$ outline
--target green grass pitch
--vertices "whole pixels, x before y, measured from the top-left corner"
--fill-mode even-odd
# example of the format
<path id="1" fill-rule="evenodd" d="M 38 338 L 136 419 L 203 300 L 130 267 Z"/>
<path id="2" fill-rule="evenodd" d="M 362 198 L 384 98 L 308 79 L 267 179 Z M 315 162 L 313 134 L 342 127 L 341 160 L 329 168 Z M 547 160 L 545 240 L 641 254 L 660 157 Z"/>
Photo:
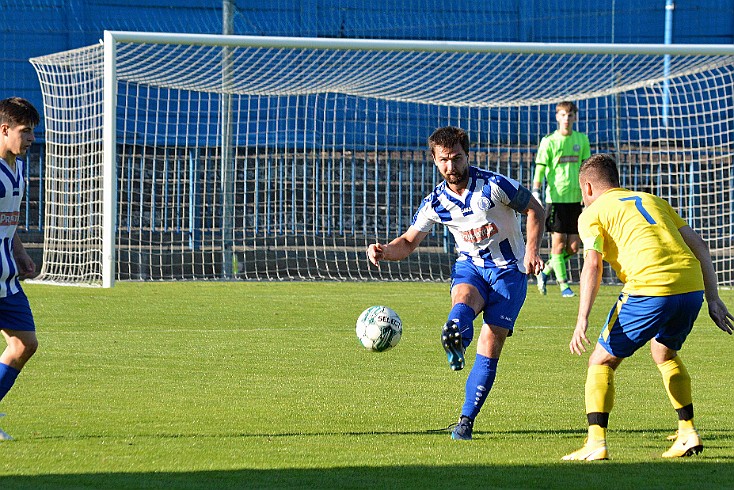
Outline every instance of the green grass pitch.
<path id="1" fill-rule="evenodd" d="M 235 283 L 119 283 L 111 290 L 25 285 L 37 322 L 40 348 L 0 407 L 7 414 L 0 423 L 16 440 L 0 443 L 0 489 L 79 488 L 527 488 L 731 488 L 734 483 L 734 387 L 734 340 L 713 326 L 704 309 L 681 355 L 692 375 L 697 423 L 706 448 L 698 457 L 669 461 L 660 459 L 677 422 L 647 349 L 623 363 L 616 376 L 617 395 L 608 439 L 611 461 L 590 463 L 562 462 L 560 456 L 579 447 L 585 435 L 583 388 L 588 356 L 572 356 L 567 349 L 575 321 L 578 298 L 562 299 L 554 287 L 542 298 L 531 285 L 513 337 L 506 344 L 494 388 L 475 424 L 475 440 L 468 442 L 451 441 L 448 432 L 433 432 L 457 420 L 464 395 L 464 383 L 469 370 L 450 372 L 438 339 L 450 305 L 447 284 L 395 282 Z M 354 323 L 361 310 L 375 304 L 387 304 L 400 314 L 404 324 L 403 339 L 394 350 L 378 354 L 365 351 L 355 338 Z M 594 339 L 620 288 L 605 285 L 594 309 L 590 334 Z M 722 297 L 734 310 L 734 291 L 723 290 Z M 468 351 L 469 368 L 474 358 L 474 345 Z"/>

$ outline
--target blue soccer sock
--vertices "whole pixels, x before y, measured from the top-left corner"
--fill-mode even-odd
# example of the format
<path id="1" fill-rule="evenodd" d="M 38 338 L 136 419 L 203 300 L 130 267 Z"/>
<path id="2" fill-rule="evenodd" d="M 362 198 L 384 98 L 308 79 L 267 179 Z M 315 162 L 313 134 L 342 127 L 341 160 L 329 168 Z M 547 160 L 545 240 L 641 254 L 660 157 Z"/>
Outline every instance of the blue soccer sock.
<path id="1" fill-rule="evenodd" d="M 462 342 L 465 349 L 472 342 L 474 330 L 473 324 L 476 314 L 473 309 L 464 303 L 457 303 L 452 308 L 448 316 L 449 321 L 454 320 L 457 322 L 462 336 Z"/>
<path id="2" fill-rule="evenodd" d="M 461 415 L 468 417 L 473 420 L 479 413 L 493 385 L 496 375 L 498 360 L 497 358 L 489 358 L 477 353 L 475 362 L 469 375 L 466 383 L 465 394 L 465 402 L 462 408 Z"/>
<path id="3" fill-rule="evenodd" d="M 1 401 L 4 397 L 12 387 L 20 371 L 6 364 L 0 363 L 0 399 Z"/>

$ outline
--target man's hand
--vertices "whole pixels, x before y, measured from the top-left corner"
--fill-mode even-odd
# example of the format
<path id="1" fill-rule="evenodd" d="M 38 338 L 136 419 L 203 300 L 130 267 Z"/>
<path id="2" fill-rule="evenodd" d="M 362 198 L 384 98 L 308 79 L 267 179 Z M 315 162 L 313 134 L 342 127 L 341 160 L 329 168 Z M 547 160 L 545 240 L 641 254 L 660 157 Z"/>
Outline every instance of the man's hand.
<path id="1" fill-rule="evenodd" d="M 525 268 L 528 274 L 538 275 L 545 268 L 545 264 L 542 258 L 537 254 L 531 255 L 526 254 L 524 261 Z"/>
<path id="2" fill-rule="evenodd" d="M 708 302 L 709 315 L 716 325 L 723 331 L 731 335 L 732 335 L 734 327 L 732 321 L 734 318 L 720 298 L 715 299 L 715 300 Z"/>
<path id="3" fill-rule="evenodd" d="M 578 321 L 571 340 L 569 345 L 571 353 L 577 354 L 579 356 L 586 352 L 586 345 L 591 345 L 591 343 L 587 337 L 586 332 L 589 323 Z"/>
<path id="4" fill-rule="evenodd" d="M 368 246 L 367 253 L 368 258 L 371 263 L 379 268 L 379 263 L 384 257 L 384 252 L 383 245 L 378 242 Z"/>
<path id="5" fill-rule="evenodd" d="M 36 270 L 36 266 L 33 260 L 27 253 L 23 252 L 24 253 L 15 253 L 14 257 L 19 270 L 19 278 L 23 279 L 35 277 Z"/>

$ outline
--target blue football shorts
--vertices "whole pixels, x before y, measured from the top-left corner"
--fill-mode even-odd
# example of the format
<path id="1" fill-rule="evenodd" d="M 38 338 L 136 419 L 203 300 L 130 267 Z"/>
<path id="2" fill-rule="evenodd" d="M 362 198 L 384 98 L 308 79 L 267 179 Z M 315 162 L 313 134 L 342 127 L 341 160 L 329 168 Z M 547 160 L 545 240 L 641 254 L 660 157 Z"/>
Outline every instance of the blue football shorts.
<path id="1" fill-rule="evenodd" d="M 631 296 L 626 293 L 622 293 L 608 315 L 606 323 L 597 341 L 612 355 L 619 358 L 627 358 L 653 338 L 672 350 L 680 350 L 684 342 L 691 331 L 703 303 L 703 290 L 668 296 Z"/>
<path id="2" fill-rule="evenodd" d="M 521 272 L 517 268 L 512 266 L 503 269 L 491 267 L 486 268 L 477 266 L 469 260 L 464 260 L 455 262 L 452 272 L 452 288 L 458 284 L 470 284 L 475 286 L 484 299 L 485 303 L 483 318 L 484 323 L 508 329 L 511 335 L 518 315 L 525 300 L 527 292 L 527 275 Z"/>
<path id="3" fill-rule="evenodd" d="M 14 294 L 0 299 L 0 329 L 5 330 L 12 330 L 35 331 L 36 327 L 34 321 L 29 302 L 24 292 L 21 290 Z"/>

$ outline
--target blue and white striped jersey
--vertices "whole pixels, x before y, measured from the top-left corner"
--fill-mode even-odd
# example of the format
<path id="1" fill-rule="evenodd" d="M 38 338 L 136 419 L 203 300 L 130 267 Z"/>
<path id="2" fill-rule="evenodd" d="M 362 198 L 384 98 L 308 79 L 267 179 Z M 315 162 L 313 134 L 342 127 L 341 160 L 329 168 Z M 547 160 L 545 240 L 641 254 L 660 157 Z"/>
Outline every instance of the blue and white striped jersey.
<path id="1" fill-rule="evenodd" d="M 15 171 L 0 157 L 0 297 L 5 297 L 19 292 L 21 288 L 18 278 L 18 269 L 13 254 L 13 240 L 19 220 L 21 202 L 25 191 L 24 170 L 24 161 L 16 159 Z"/>
<path id="2" fill-rule="evenodd" d="M 457 260 L 472 260 L 477 266 L 504 268 L 515 263 L 521 272 L 526 272 L 524 265 L 525 243 L 522 233 L 519 212 L 525 210 L 532 196 L 530 192 L 518 182 L 502 175 L 469 166 L 469 180 L 466 191 L 461 197 L 449 189 L 445 181 L 436 186 L 432 193 L 425 197 L 413 218 L 411 226 L 422 232 L 428 232 L 436 222 L 446 226 L 455 239 L 458 256 Z"/>

